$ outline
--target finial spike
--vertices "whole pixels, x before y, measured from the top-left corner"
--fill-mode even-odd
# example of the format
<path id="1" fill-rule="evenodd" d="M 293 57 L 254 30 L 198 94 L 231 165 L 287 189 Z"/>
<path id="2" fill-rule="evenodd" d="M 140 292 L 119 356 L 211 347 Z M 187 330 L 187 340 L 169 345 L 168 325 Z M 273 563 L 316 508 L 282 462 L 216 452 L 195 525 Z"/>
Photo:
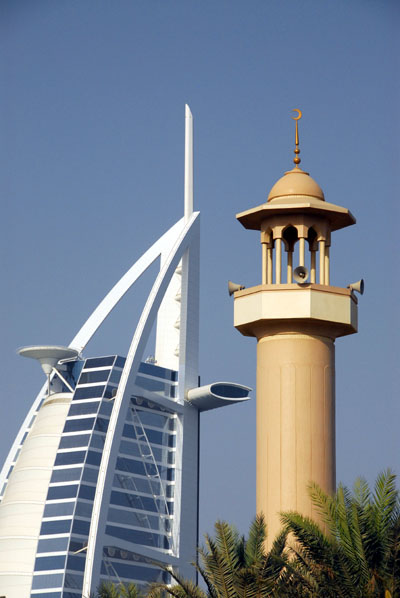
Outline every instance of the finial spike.
<path id="1" fill-rule="evenodd" d="M 299 145 L 298 121 L 299 120 L 300 120 L 302 116 L 302 112 L 298 109 L 293 109 L 293 111 L 298 113 L 298 117 L 292 117 L 293 120 L 295 120 L 295 147 L 294 154 L 295 152 L 295 157 L 293 160 L 296 167 L 300 164 L 301 160 L 299 156 L 300 152 Z"/>

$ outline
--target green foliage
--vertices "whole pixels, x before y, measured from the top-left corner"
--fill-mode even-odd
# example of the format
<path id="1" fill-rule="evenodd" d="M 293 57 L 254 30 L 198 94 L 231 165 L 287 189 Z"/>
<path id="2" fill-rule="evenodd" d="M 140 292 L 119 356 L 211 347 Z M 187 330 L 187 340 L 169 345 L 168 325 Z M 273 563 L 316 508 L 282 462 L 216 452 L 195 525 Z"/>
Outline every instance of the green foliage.
<path id="1" fill-rule="evenodd" d="M 294 512 L 282 514 L 282 518 L 286 531 L 293 535 L 295 542 L 291 549 L 293 556 L 292 566 L 304 581 L 304 593 L 299 595 L 315 597 L 319 596 L 353 598 L 400 598 L 400 505 L 398 493 L 395 486 L 395 475 L 388 471 L 379 475 L 376 481 L 374 491 L 370 491 L 367 483 L 361 479 L 357 480 L 352 494 L 345 486 L 339 486 L 336 495 L 332 497 L 328 496 L 315 484 L 310 486 L 310 494 L 314 504 L 317 508 L 326 527 L 326 534 L 310 519 Z"/>
<path id="2" fill-rule="evenodd" d="M 198 549 L 199 561 L 195 566 L 206 584 L 207 592 L 193 583 L 183 579 L 175 572 L 168 569 L 176 583 L 171 587 L 161 584 L 153 584 L 147 597 L 152 598 L 160 598 L 166 594 L 178 598 L 264 598 L 271 597 L 276 595 L 277 582 L 283 573 L 286 561 L 285 556 L 286 532 L 282 533 L 275 541 L 270 552 L 265 552 L 264 543 L 266 536 L 265 522 L 263 516 L 257 516 L 251 526 L 248 540 L 238 534 L 237 529 L 225 522 L 216 522 L 215 527 L 215 538 L 205 535 L 205 547 Z"/>
<path id="3" fill-rule="evenodd" d="M 395 476 L 389 470 L 378 476 L 373 492 L 363 479 L 357 480 L 352 493 L 341 485 L 334 496 L 327 495 L 314 483 L 309 489 L 312 500 L 321 518 L 322 526 L 296 512 L 282 513 L 283 530 L 274 541 L 269 552 L 265 550 L 266 528 L 263 516 L 257 516 L 250 528 L 248 539 L 240 535 L 232 525 L 220 521 L 215 524 L 215 537 L 205 535 L 205 546 L 198 550 L 199 562 L 194 565 L 205 582 L 206 590 L 183 578 L 171 568 L 164 567 L 175 583 L 171 585 L 156 583 L 149 587 L 146 598 L 400 598 L 400 500 L 395 485 Z M 132 584 L 127 588 L 121 585 L 103 584 L 96 598 L 139 598 L 137 588 Z"/>

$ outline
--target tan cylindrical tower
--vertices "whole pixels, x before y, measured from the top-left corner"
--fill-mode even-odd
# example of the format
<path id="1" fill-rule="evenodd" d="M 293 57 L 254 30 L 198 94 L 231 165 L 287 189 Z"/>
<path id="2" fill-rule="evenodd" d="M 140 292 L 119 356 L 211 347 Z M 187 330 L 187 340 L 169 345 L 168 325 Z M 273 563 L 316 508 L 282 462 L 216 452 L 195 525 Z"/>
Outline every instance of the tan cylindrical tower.
<path id="1" fill-rule="evenodd" d="M 235 292 L 234 297 L 234 325 L 243 335 L 257 337 L 257 511 L 266 515 L 270 545 L 281 527 L 280 511 L 296 510 L 314 519 L 318 518 L 308 494 L 307 487 L 312 480 L 329 493 L 335 492 L 335 338 L 357 332 L 357 300 L 352 289 L 329 286 L 329 249 L 331 242 L 331 232 L 355 223 L 355 219 L 347 209 L 326 202 L 321 188 L 308 174 L 299 168 L 298 130 L 296 122 L 295 168 L 284 175 L 273 187 L 265 204 L 237 215 L 238 219 L 245 228 L 261 231 L 262 255 L 262 285 Z"/>
<path id="2" fill-rule="evenodd" d="M 334 388 L 334 343 L 329 338 L 297 333 L 283 333 L 259 339 L 257 350 L 257 465 L 257 511 L 270 514 L 295 509 L 308 516 L 314 516 L 309 499 L 304 491 L 309 481 L 313 480 L 331 494 L 335 489 L 335 411 Z M 272 540 L 279 530 L 279 522 L 274 516 L 269 522 L 269 533 Z"/>

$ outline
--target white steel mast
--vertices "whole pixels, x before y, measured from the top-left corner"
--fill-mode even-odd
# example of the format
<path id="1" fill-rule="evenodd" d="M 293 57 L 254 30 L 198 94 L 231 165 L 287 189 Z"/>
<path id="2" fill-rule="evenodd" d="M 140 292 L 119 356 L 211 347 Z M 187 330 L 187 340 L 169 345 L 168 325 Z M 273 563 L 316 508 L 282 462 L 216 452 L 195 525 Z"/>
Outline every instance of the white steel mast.
<path id="1" fill-rule="evenodd" d="M 187 363 L 184 354 L 187 350 L 186 325 L 187 310 L 193 310 L 193 299 L 188 299 L 188 286 L 189 264 L 187 255 L 179 264 L 172 278 L 157 317 L 157 328 L 155 354 L 156 364 L 177 371 L 182 369 L 182 363 Z M 193 118 L 190 108 L 186 103 L 185 108 L 185 143 L 184 166 L 184 220 L 186 224 L 193 215 Z M 192 246 L 192 253 L 195 253 L 195 264 L 191 268 L 197 271 L 191 275 L 191 282 L 189 286 L 195 284 L 194 292 L 198 294 L 198 242 Z M 189 346 L 198 345 L 198 337 L 197 332 L 189 341 Z M 163 252 L 161 256 L 161 266 L 167 256 Z M 198 320 L 198 314 L 191 313 L 191 316 Z M 198 297 L 194 297 L 194 304 L 198 303 Z"/>
<path id="2" fill-rule="evenodd" d="M 185 222 L 187 222 L 193 212 L 193 117 L 189 106 L 186 103 L 185 108 L 185 162 L 184 185 L 184 210 Z"/>

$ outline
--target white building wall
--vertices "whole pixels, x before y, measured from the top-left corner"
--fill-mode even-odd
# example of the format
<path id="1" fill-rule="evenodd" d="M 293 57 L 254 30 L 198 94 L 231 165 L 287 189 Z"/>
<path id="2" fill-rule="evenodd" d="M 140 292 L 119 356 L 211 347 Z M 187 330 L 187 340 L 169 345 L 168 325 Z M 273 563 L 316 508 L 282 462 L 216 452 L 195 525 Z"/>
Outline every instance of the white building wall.
<path id="1" fill-rule="evenodd" d="M 37 545 L 48 488 L 61 435 L 73 393 L 58 393 L 50 396 L 43 404 L 29 434 L 24 443 L 15 466 L 10 476 L 3 500 L 0 505 L 0 592 L 8 598 L 29 598 L 36 554 Z"/>

